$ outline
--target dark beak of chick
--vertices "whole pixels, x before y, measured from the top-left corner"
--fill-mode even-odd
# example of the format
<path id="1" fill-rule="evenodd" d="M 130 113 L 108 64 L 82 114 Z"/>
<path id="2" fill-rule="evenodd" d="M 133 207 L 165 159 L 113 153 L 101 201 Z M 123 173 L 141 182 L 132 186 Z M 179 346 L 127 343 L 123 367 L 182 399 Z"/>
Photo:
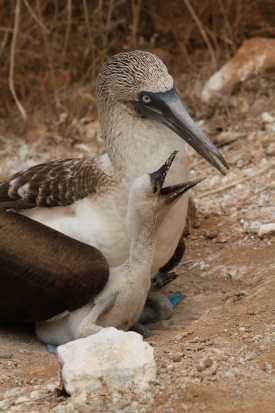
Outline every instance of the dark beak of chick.
<path id="1" fill-rule="evenodd" d="M 132 101 L 131 103 L 142 116 L 155 120 L 165 125 L 177 134 L 183 139 L 211 164 L 225 176 L 225 173 L 220 166 L 212 156 L 213 155 L 229 170 L 228 166 L 224 158 L 212 142 L 208 139 L 191 118 L 184 107 L 174 86 L 171 90 L 162 93 L 144 92 L 139 93 L 139 101 Z"/>
<path id="2" fill-rule="evenodd" d="M 171 204 L 182 195 L 190 189 L 202 181 L 207 178 L 202 178 L 167 187 L 163 188 L 163 185 L 167 174 L 176 156 L 179 151 L 175 150 L 170 156 L 165 163 L 165 164 L 160 167 L 157 171 L 150 174 L 151 182 L 152 185 L 156 185 L 160 187 L 160 197 L 164 199 L 165 204 Z"/>

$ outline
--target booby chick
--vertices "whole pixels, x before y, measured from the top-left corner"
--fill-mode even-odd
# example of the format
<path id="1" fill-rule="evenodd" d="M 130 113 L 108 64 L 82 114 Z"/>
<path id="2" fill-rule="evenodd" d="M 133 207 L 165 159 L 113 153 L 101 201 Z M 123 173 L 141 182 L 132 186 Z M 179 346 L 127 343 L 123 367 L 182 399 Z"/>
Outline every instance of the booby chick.
<path id="1" fill-rule="evenodd" d="M 134 180 L 142 175 L 156 170 L 175 149 L 181 150 L 167 176 L 167 184 L 188 181 L 188 169 L 185 142 L 189 144 L 219 171 L 223 172 L 213 155 L 227 168 L 227 164 L 221 154 L 196 125 L 186 111 L 175 88 L 174 82 L 163 62 L 151 53 L 137 50 L 112 56 L 102 67 L 97 78 L 96 94 L 98 114 L 107 153 L 102 156 L 83 159 L 63 159 L 31 167 L 23 172 L 19 172 L 0 184 L 0 208 L 16 210 L 26 216 L 73 238 L 95 247 L 102 252 L 111 267 L 122 265 L 129 256 L 130 242 L 125 227 L 129 191 Z M 152 276 L 170 260 L 176 249 L 184 228 L 189 195 L 185 194 L 170 210 L 162 222 L 157 235 L 155 251 L 151 269 Z M 17 235 L 17 228 L 11 225 L 9 231 Z M 15 249 L 13 259 L 18 260 L 20 253 Z"/>
<path id="2" fill-rule="evenodd" d="M 99 332 L 102 328 L 110 326 L 126 331 L 136 322 L 142 311 L 151 283 L 150 273 L 153 260 L 157 232 L 162 221 L 169 211 L 179 200 L 184 193 L 204 179 L 201 179 L 163 188 L 163 184 L 167 173 L 178 151 L 174 151 L 164 165 L 157 171 L 151 174 L 146 174 L 135 180 L 130 191 L 126 223 L 126 229 L 131 241 L 129 258 L 122 265 L 110 269 L 110 276 L 104 289 L 85 306 L 71 313 L 67 312 L 45 322 L 36 324 L 36 334 L 43 342 L 58 345 Z"/>

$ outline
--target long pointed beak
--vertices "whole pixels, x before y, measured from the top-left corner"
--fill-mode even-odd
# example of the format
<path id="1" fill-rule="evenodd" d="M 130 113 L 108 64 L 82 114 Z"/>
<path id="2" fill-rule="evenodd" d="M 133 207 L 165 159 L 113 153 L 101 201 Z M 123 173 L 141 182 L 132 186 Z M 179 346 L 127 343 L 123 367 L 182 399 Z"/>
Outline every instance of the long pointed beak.
<path id="1" fill-rule="evenodd" d="M 225 173 L 217 162 L 211 155 L 211 154 L 215 155 L 220 162 L 229 170 L 227 163 L 221 154 L 215 146 L 204 134 L 198 127 L 186 111 L 174 86 L 171 90 L 163 93 L 141 92 L 139 95 L 139 101 L 132 101 L 133 106 L 144 116 L 148 118 L 153 119 L 162 123 L 176 133 L 225 176 Z M 147 103 L 143 102 L 142 97 L 144 94 L 149 96 L 152 99 Z"/>
<path id="2" fill-rule="evenodd" d="M 175 159 L 176 155 L 179 151 L 180 150 L 175 150 L 169 157 L 165 163 L 165 164 L 161 166 L 158 170 L 150 174 L 151 184 L 154 185 L 159 185 L 161 189 L 163 185 L 167 174 L 172 164 L 174 159 Z"/>
<path id="3" fill-rule="evenodd" d="M 170 204 L 177 200 L 186 192 L 193 187 L 201 182 L 206 179 L 205 177 L 199 179 L 190 181 L 183 183 L 167 187 L 161 189 L 160 193 L 160 197 L 165 199 L 164 200 L 165 204 Z"/>

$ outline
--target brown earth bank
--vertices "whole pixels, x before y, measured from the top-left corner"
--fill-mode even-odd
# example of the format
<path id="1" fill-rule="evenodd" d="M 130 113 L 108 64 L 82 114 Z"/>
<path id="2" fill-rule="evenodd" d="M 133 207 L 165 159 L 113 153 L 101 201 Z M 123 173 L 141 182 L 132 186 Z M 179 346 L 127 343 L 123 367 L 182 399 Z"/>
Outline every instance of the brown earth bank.
<path id="1" fill-rule="evenodd" d="M 47 353 L 45 346 L 36 339 L 32 326 L 26 324 L 4 325 L 0 326 L 0 410 L 24 412 L 75 412 L 103 411 L 131 413 L 138 412 L 174 413 L 183 412 L 275 412 L 275 238 L 271 236 L 261 239 L 255 233 L 244 233 L 244 222 L 259 221 L 263 224 L 275 222 L 275 196 L 274 175 L 275 158 L 275 76 L 271 73 L 256 77 L 238 86 L 212 107 L 201 103 L 199 95 L 203 82 L 209 74 L 209 68 L 202 60 L 193 72 L 183 72 L 180 67 L 173 67 L 176 85 L 187 108 L 202 129 L 219 148 L 231 167 L 225 178 L 189 148 L 190 178 L 205 176 L 209 178 L 191 193 L 197 208 L 193 234 L 186 237 L 186 254 L 177 269 L 179 278 L 159 292 L 165 294 L 183 293 L 187 296 L 177 306 L 171 321 L 160 326 L 148 340 L 154 348 L 159 378 L 146 390 L 131 388 L 126 392 L 91 394 L 81 403 L 65 395 L 55 395 L 54 390 L 58 383 L 58 365 L 56 356 Z M 42 99 L 40 103 L 31 102 L 32 119 L 23 135 L 18 134 L 19 117 L 15 112 L 0 121 L 0 175 L 2 179 L 25 167 L 59 158 L 84 157 L 104 152 L 99 124 L 93 111 L 82 118 L 61 111 L 58 115 Z M 70 88 L 71 98 L 77 100 L 85 91 L 80 84 Z"/>

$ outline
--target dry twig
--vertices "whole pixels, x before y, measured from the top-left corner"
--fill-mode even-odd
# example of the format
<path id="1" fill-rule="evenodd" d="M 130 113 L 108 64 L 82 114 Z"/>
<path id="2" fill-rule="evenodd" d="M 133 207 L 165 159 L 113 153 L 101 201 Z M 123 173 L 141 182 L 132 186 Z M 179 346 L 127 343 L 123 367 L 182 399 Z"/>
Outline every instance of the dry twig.
<path id="1" fill-rule="evenodd" d="M 49 35 L 50 32 L 49 31 L 36 15 L 30 6 L 27 0 L 23 0 L 25 5 L 31 14 L 34 19 L 39 25 L 44 32 L 45 30 L 45 33 Z"/>
<path id="2" fill-rule="evenodd" d="M 65 57 L 66 56 L 67 48 L 68 41 L 70 32 L 71 24 L 72 5 L 72 0 L 67 0 L 67 24 L 65 36 L 64 45 L 62 55 L 63 61 Z"/>
<path id="3" fill-rule="evenodd" d="M 208 48 L 211 58 L 214 71 L 218 70 L 217 69 L 217 64 L 214 51 L 207 35 L 199 19 L 189 1 L 190 0 L 183 0 L 185 4 L 193 18 L 198 27 L 205 42 Z"/>
<path id="4" fill-rule="evenodd" d="M 9 83 L 10 90 L 12 94 L 18 108 L 23 118 L 25 127 L 27 120 L 27 115 L 17 96 L 16 92 L 15 92 L 13 76 L 14 72 L 15 49 L 16 44 L 16 40 L 18 32 L 20 16 L 20 12 L 21 0 L 17 0 L 15 10 L 14 26 L 12 39 L 10 57 Z"/>

